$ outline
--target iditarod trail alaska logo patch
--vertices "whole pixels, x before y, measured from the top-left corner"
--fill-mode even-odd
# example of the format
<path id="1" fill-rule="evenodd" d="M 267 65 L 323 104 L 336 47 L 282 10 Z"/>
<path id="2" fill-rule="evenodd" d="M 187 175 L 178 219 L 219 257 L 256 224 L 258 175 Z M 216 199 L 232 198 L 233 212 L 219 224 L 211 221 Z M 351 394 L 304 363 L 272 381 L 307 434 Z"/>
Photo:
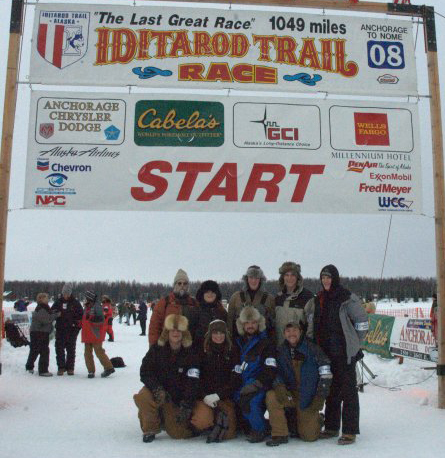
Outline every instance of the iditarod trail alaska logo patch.
<path id="1" fill-rule="evenodd" d="M 58 68 L 62 69 L 80 60 L 86 54 L 88 45 L 88 36 L 90 13 L 86 12 L 54 11 L 41 11 L 40 14 L 37 41 L 37 49 L 39 54 L 48 62 Z"/>

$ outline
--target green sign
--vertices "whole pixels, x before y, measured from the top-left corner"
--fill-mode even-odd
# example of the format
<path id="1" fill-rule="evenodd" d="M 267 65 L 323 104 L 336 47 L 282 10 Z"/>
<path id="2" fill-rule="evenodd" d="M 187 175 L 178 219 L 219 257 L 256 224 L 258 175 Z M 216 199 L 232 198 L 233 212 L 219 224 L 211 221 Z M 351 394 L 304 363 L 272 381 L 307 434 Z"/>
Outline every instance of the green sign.
<path id="1" fill-rule="evenodd" d="M 369 326 L 369 330 L 363 344 L 363 349 L 371 353 L 377 354 L 385 358 L 393 358 L 389 350 L 391 333 L 394 323 L 395 317 L 387 316 L 386 315 L 368 314 Z"/>
<path id="2" fill-rule="evenodd" d="M 135 121 L 134 142 L 140 146 L 164 146 L 187 147 L 214 147 L 221 146 L 224 142 L 224 105 L 219 102 L 176 100 L 141 100 L 136 103 L 135 112 Z"/>

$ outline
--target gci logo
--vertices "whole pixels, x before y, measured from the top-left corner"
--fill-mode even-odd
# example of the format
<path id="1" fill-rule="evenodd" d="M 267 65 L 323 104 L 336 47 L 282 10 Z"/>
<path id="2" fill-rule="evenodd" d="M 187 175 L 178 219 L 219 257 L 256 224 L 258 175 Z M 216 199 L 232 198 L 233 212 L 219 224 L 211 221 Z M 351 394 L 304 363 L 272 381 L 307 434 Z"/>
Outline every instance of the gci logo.
<path id="1" fill-rule="evenodd" d="M 379 197 L 378 200 L 380 209 L 381 208 L 392 208 L 409 209 L 414 201 L 408 201 L 404 198 L 394 197 Z"/>
<path id="2" fill-rule="evenodd" d="M 59 195 L 36 195 L 36 205 L 49 206 L 63 206 L 66 204 L 65 200 L 65 196 Z"/>

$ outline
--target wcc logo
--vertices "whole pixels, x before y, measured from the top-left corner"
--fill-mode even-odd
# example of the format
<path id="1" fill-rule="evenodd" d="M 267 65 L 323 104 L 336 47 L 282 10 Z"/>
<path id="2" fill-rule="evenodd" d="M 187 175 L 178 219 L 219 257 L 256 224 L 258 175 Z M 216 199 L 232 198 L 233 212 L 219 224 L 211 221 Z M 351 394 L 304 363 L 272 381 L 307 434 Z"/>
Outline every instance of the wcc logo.
<path id="1" fill-rule="evenodd" d="M 90 12 L 48 11 L 41 11 L 40 14 L 37 39 L 37 51 L 45 60 L 60 69 L 62 69 L 82 59 L 87 50 L 89 22 L 90 16 Z"/>

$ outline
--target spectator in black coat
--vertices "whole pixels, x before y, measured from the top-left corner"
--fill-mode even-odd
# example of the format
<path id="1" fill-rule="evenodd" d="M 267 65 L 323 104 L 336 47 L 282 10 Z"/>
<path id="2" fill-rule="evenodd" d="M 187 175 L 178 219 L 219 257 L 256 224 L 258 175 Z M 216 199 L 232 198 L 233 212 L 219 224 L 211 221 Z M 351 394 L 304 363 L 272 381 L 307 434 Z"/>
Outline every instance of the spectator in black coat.
<path id="1" fill-rule="evenodd" d="M 139 320 L 141 328 L 141 332 L 140 336 L 145 336 L 146 334 L 147 309 L 148 310 L 146 303 L 142 299 L 139 303 L 138 311 L 138 315 L 137 319 Z"/>
<path id="2" fill-rule="evenodd" d="M 73 287 L 71 283 L 65 283 L 62 289 L 62 295 L 54 303 L 51 308 L 52 311 L 59 312 L 60 314 L 56 321 L 56 332 L 55 343 L 56 357 L 58 369 L 57 375 L 61 376 L 66 372 L 70 375 L 74 375 L 75 360 L 76 352 L 76 343 L 79 332 L 81 328 L 81 324 L 83 313 L 83 309 L 80 303 L 72 294 Z"/>

